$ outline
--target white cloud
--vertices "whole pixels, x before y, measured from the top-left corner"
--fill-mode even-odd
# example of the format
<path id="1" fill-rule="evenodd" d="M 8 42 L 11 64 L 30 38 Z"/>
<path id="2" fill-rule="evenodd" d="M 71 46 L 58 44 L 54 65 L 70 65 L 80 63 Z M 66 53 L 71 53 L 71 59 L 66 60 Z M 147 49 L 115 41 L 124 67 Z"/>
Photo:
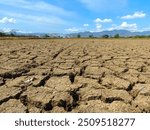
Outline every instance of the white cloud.
<path id="1" fill-rule="evenodd" d="M 96 23 L 95 28 L 97 29 L 93 31 L 98 32 L 102 31 L 102 25 L 100 23 Z"/>
<path id="2" fill-rule="evenodd" d="M 120 26 L 122 29 L 135 30 L 137 29 L 137 24 L 136 23 L 130 24 L 126 23 L 128 22 L 123 22 Z"/>
<path id="3" fill-rule="evenodd" d="M 82 4 L 90 10 L 98 12 L 105 11 L 112 11 L 116 10 L 117 11 L 118 9 L 122 9 L 124 6 L 125 8 L 128 2 L 128 0 L 79 0 Z"/>
<path id="4" fill-rule="evenodd" d="M 24 24 L 30 26 L 30 27 L 33 26 L 32 29 L 37 31 L 40 32 L 40 31 L 44 32 L 45 30 L 53 32 L 56 31 L 65 29 L 64 28 L 64 26 L 68 26 L 66 27 L 73 25 L 74 19 L 76 19 L 77 16 L 75 12 L 65 9 L 50 3 L 43 0 L 36 0 L 38 1 L 30 0 L 0 0 L 0 5 L 4 5 L 10 8 L 10 10 L 0 9 L 0 13 L 9 17 L 15 17 L 16 20 L 17 18 L 17 23 L 22 24 Z M 20 13 L 19 11 L 15 11 L 20 9 Z M 13 9 L 15 8 L 15 10 L 14 11 Z M 24 28 L 23 26 L 22 28 Z"/>
<path id="5" fill-rule="evenodd" d="M 1 31 L 6 33 L 11 32 L 12 29 L 8 28 L 4 28 L 0 30 Z"/>
<path id="6" fill-rule="evenodd" d="M 16 32 L 16 31 L 17 30 L 8 28 L 4 28 L 0 30 L 0 31 L 5 33 Z"/>
<path id="7" fill-rule="evenodd" d="M 5 11 L 0 10 L 0 13 L 2 13 L 11 17 L 14 17 L 18 19 L 17 21 L 22 23 L 26 23 L 33 24 L 33 22 L 37 24 L 36 25 L 38 24 L 49 25 L 49 27 L 51 26 L 53 27 L 59 25 L 66 25 L 70 24 L 69 22 L 57 16 L 46 16 L 34 15 L 30 14 L 32 15 L 27 14 L 29 15 L 21 13 L 16 13 Z"/>
<path id="8" fill-rule="evenodd" d="M 93 21 L 96 23 L 108 23 L 112 22 L 112 19 L 102 19 L 98 18 Z"/>
<path id="9" fill-rule="evenodd" d="M 96 30 L 94 31 L 98 32 L 102 31 L 102 27 L 101 23 L 108 23 L 112 22 L 112 19 L 106 19 L 108 18 L 104 19 L 97 18 L 93 21 L 95 22 Z"/>
<path id="10" fill-rule="evenodd" d="M 9 33 L 13 32 L 22 33 L 34 33 L 30 31 L 24 31 L 15 29 L 7 28 L 2 28 L 4 29 L 0 29 L 0 32 Z"/>
<path id="11" fill-rule="evenodd" d="M 1 19 L 0 18 L 0 23 L 7 24 L 12 24 L 16 23 L 16 20 L 13 18 L 9 18 L 5 17 Z"/>
<path id="12" fill-rule="evenodd" d="M 18 30 L 15 32 L 20 33 L 34 33 L 31 31 L 26 31 Z"/>
<path id="13" fill-rule="evenodd" d="M 138 28 L 136 23 L 130 24 L 126 22 L 122 22 L 119 26 L 115 25 L 111 25 L 113 26 L 107 30 L 118 30 L 123 29 L 131 31 L 137 31 Z"/>
<path id="14" fill-rule="evenodd" d="M 65 29 L 66 32 L 79 32 L 80 29 L 76 28 L 77 27 L 73 27 L 71 28 Z"/>
<path id="15" fill-rule="evenodd" d="M 130 15 L 122 16 L 121 19 L 132 19 L 139 18 L 143 18 L 147 15 L 145 13 L 141 12 L 135 12 L 134 14 Z"/>
<path id="16" fill-rule="evenodd" d="M 83 24 L 84 27 L 88 27 L 90 25 L 88 24 Z"/>
<path id="17" fill-rule="evenodd" d="M 96 28 L 98 30 L 96 31 L 101 30 L 102 26 L 101 24 L 96 24 Z"/>

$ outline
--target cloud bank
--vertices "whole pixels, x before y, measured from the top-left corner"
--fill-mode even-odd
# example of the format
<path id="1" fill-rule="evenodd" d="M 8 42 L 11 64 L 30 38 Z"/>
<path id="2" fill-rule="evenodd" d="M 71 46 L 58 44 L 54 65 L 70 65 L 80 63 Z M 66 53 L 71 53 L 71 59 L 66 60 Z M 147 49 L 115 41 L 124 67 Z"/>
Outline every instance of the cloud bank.
<path id="1" fill-rule="evenodd" d="M 134 14 L 130 15 L 122 16 L 121 19 L 130 19 L 143 18 L 147 15 L 146 14 L 142 12 L 135 12 Z"/>
<path id="2" fill-rule="evenodd" d="M 13 18 L 3 17 L 5 18 L 0 19 L 0 23 L 5 24 L 15 24 L 16 22 L 17 21 Z"/>

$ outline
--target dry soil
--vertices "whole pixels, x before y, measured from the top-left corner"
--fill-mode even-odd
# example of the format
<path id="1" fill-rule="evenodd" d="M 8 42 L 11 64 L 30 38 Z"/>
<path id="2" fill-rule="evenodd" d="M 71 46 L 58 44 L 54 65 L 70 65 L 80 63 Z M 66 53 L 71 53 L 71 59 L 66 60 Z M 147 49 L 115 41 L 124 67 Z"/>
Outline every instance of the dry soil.
<path id="1" fill-rule="evenodd" d="M 19 39 L 17 40 L 0 40 L 0 112 L 3 113 L 13 112 L 14 113 L 18 112 L 23 113 L 41 113 L 47 112 L 51 113 L 66 112 L 91 112 L 89 113 L 98 112 L 130 112 L 128 113 L 136 112 L 140 113 L 145 112 L 150 112 L 150 39 L 107 39 L 109 40 L 101 39 L 70 39 L 32 40 Z"/>

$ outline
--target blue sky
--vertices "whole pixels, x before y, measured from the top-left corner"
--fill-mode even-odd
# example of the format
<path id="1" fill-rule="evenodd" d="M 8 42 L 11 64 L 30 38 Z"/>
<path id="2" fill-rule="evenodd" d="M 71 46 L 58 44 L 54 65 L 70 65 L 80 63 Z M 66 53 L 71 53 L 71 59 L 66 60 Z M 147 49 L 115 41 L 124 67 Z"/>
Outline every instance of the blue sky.
<path id="1" fill-rule="evenodd" d="M 145 31 L 150 30 L 150 10 L 149 6 L 150 4 L 150 0 L 0 0 L 0 30 L 5 32 L 9 31 L 13 29 L 17 30 L 19 32 L 34 32 L 57 33 L 68 33 L 84 31 L 98 31 L 120 29 L 124 29 L 132 31 Z"/>

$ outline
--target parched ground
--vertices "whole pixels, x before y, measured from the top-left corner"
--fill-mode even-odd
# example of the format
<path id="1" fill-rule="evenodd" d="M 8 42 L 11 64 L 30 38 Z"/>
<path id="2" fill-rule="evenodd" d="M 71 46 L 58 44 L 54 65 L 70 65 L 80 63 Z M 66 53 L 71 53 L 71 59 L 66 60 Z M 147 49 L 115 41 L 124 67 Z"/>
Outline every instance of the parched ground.
<path id="1" fill-rule="evenodd" d="M 150 112 L 150 39 L 110 39 L 106 40 L 102 39 L 78 39 L 38 40 L 23 40 L 0 40 L 0 112 L 3 113 L 9 112 L 20 113 L 48 112 L 52 113 L 63 112 L 117 112 Z"/>

